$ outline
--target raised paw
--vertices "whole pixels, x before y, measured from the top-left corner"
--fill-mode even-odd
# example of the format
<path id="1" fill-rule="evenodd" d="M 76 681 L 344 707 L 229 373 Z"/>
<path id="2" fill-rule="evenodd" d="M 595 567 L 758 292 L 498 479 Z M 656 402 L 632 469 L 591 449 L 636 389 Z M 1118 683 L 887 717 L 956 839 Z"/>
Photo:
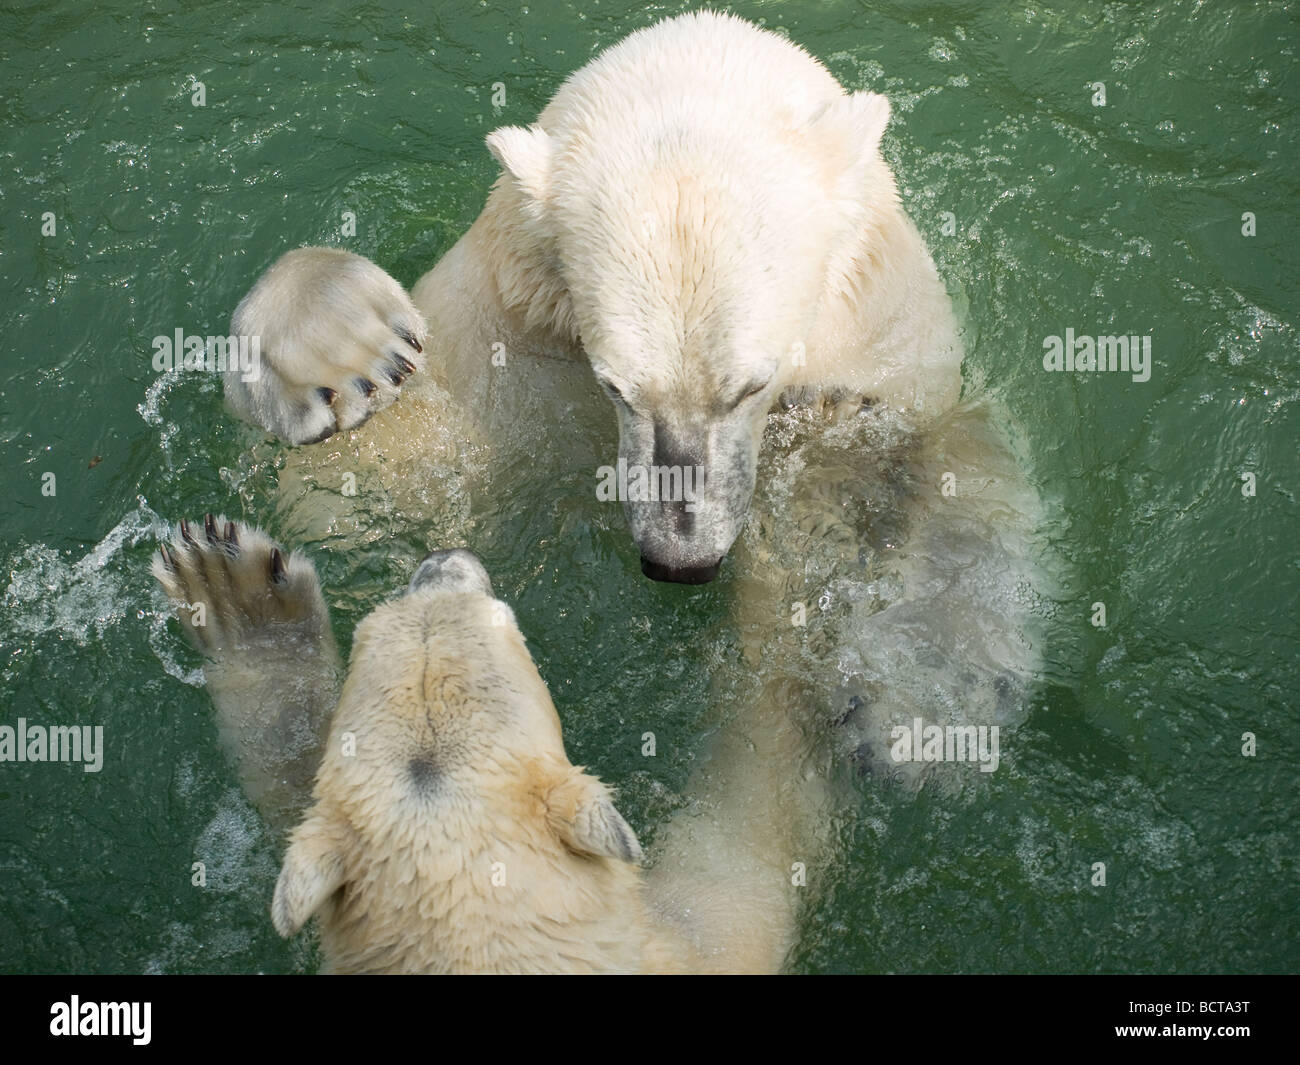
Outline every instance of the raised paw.
<path id="1" fill-rule="evenodd" d="M 258 359 L 249 371 L 231 366 L 224 375 L 227 403 L 241 417 L 269 430 L 291 444 L 312 443 L 357 426 L 394 401 L 409 376 L 425 370 L 426 323 L 400 285 L 384 271 L 362 256 L 337 248 L 309 247 L 288 252 L 267 270 L 239 304 L 232 319 L 232 334 L 257 340 Z"/>
<path id="2" fill-rule="evenodd" d="M 332 645 L 327 611 L 313 564 L 297 552 L 288 555 L 260 530 L 207 514 L 200 530 L 182 519 L 169 544 L 162 544 L 151 570 L 177 608 L 183 630 L 198 649 L 213 658 L 261 645 L 283 649 L 294 647 L 303 652 L 323 650 Z"/>

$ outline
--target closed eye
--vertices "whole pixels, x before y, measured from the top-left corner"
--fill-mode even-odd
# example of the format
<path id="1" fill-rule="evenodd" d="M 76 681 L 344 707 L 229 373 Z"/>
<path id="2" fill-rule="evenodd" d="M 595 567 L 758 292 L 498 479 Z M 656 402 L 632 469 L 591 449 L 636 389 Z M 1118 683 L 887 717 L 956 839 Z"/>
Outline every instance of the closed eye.
<path id="1" fill-rule="evenodd" d="M 733 409 L 742 403 L 762 393 L 767 387 L 771 379 L 766 380 L 749 382 L 744 388 L 731 405 Z"/>

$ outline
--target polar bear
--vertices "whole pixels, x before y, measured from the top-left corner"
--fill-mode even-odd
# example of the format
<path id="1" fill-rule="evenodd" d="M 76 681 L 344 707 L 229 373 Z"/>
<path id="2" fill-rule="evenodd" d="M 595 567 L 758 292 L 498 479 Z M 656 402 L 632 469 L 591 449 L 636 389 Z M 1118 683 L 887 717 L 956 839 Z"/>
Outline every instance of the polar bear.
<path id="1" fill-rule="evenodd" d="M 701 11 L 633 34 L 569 78 L 532 126 L 497 129 L 486 141 L 504 172 L 476 223 L 408 295 L 376 265 L 341 249 L 305 248 L 287 253 L 259 280 L 234 313 L 232 332 L 260 338 L 264 370 L 253 382 L 234 369 L 224 379 L 232 409 L 297 445 L 353 429 L 428 375 L 485 440 L 498 438 L 494 418 L 509 420 L 537 378 L 500 370 L 494 352 L 516 362 L 571 361 L 587 368 L 614 407 L 619 429 L 618 459 L 639 470 L 702 470 L 695 499 L 625 499 L 628 522 L 648 577 L 689 584 L 712 580 L 746 518 L 767 414 L 781 398 L 813 400 L 848 413 L 866 400 L 926 419 L 951 407 L 960 392 L 961 351 L 946 293 L 918 233 L 899 205 L 894 179 L 878 149 L 891 109 L 883 95 L 845 92 L 821 65 L 791 42 L 730 16 Z"/>
<path id="2" fill-rule="evenodd" d="M 594 511 L 602 466 L 633 470 L 622 504 L 642 573 L 655 580 L 691 585 L 715 580 L 726 558 L 747 659 L 792 680 L 807 647 L 792 645 L 791 616 L 811 599 L 823 599 L 801 545 L 834 545 L 861 591 L 819 636 L 833 719 L 852 718 L 851 740 L 884 749 L 892 729 L 915 718 L 1013 722 L 1023 705 L 1018 693 L 1034 673 L 1032 531 L 1040 521 L 1038 500 L 1010 443 L 1009 420 L 993 396 L 961 398 L 963 350 L 949 300 L 925 245 L 905 213 L 879 144 L 891 114 L 886 98 L 870 91 L 846 92 L 821 64 L 792 42 L 732 16 L 699 11 L 636 32 L 569 77 L 531 126 L 496 129 L 486 143 L 503 170 L 476 222 L 408 294 L 375 264 L 342 248 L 290 250 L 259 279 L 234 312 L 232 332 L 260 338 L 261 374 L 252 381 L 233 371 L 224 379 L 229 406 L 290 444 L 325 443 L 290 452 L 281 475 L 282 526 L 309 540 L 363 535 L 368 499 L 383 493 L 392 515 L 444 543 L 469 542 L 484 506 L 519 467 L 543 483 L 578 465 L 590 468 Z M 799 449 L 792 493 L 772 495 L 772 471 L 792 457 L 785 439 L 814 436 L 815 463 Z M 360 473 L 364 488 L 356 497 L 313 491 L 348 472 Z"/>
<path id="3" fill-rule="evenodd" d="M 358 625 L 346 678 L 338 691 L 336 654 L 316 571 L 304 555 L 287 553 L 260 531 L 208 515 L 201 533 L 184 522 L 154 560 L 153 572 L 179 609 L 184 631 L 207 657 L 206 676 L 223 732 L 251 793 L 275 827 L 294 827 L 271 905 L 273 924 L 287 937 L 318 916 L 326 968 L 347 973 L 508 972 L 590 973 L 773 972 L 780 965 L 794 933 L 795 893 L 786 873 L 793 856 L 811 857 L 809 837 L 793 842 L 800 809 L 811 815 L 817 787 L 803 786 L 796 755 L 792 734 L 779 718 L 758 725 L 771 742 L 760 752 L 732 739 L 733 758 L 714 759 L 712 788 L 725 776 L 730 799 L 707 851 L 693 850 L 680 824 L 659 834 L 665 859 L 643 874 L 640 843 L 604 783 L 568 761 L 559 718 L 508 605 L 494 598 L 488 574 L 474 555 L 462 549 L 435 551 L 420 564 L 404 593 L 377 608 Z M 762 791 L 781 801 L 781 816 L 755 820 L 753 801 Z M 310 775 L 332 709 L 310 807 L 302 817 Z"/>

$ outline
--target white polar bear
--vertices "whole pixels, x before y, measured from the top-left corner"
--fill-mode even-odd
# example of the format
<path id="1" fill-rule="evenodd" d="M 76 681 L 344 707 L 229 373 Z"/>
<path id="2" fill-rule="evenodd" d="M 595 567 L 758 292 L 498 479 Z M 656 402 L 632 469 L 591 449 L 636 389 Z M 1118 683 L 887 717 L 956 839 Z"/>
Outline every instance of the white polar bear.
<path id="1" fill-rule="evenodd" d="M 646 576 L 689 585 L 713 579 L 734 543 L 735 615 L 750 663 L 762 662 L 774 686 L 808 648 L 793 646 L 792 605 L 821 597 L 808 572 L 809 551 L 833 542 L 849 566 L 864 557 L 873 594 L 857 598 L 821 639 L 821 671 L 853 710 L 852 740 L 878 759 L 895 726 L 925 719 L 1009 723 L 1020 714 L 1018 692 L 1038 661 L 1028 632 L 1035 574 L 1030 549 L 1039 503 L 1005 437 L 1006 414 L 990 399 L 959 403 L 962 353 L 947 296 L 879 150 L 890 107 L 882 95 L 844 91 L 820 64 L 792 42 L 730 16 L 702 11 L 635 33 L 568 78 L 532 126 L 497 129 L 487 143 L 504 170 L 474 225 L 408 295 L 377 266 L 347 251 L 309 247 L 287 253 L 258 282 L 234 313 L 233 332 L 261 337 L 265 373 L 251 384 L 232 372 L 225 385 L 233 409 L 295 444 L 332 435 L 327 445 L 291 452 L 280 478 L 286 525 L 307 539 L 360 533 L 366 519 L 348 517 L 357 500 L 312 490 L 358 470 L 369 492 L 386 492 L 392 514 L 446 543 L 465 542 L 474 528 L 473 501 L 521 465 L 542 484 L 577 466 L 625 463 L 671 491 L 623 501 Z M 797 458 L 793 492 L 766 494 L 750 514 L 765 431 L 768 471 Z M 686 468 L 703 472 L 690 500 L 670 489 Z M 814 435 L 816 463 L 785 442 Z M 619 425 L 616 455 L 605 434 L 611 403 Z"/>
<path id="2" fill-rule="evenodd" d="M 183 523 L 152 569 L 180 611 L 183 628 L 208 659 L 206 672 L 221 727 L 248 787 L 273 825 L 284 828 L 300 818 L 311 772 L 291 753 L 319 751 L 326 712 L 336 701 L 309 809 L 291 835 L 271 907 L 275 928 L 287 937 L 318 915 L 327 970 L 350 973 L 574 973 L 775 972 L 792 941 L 796 890 L 786 876 L 793 857 L 811 858 L 808 840 L 796 851 L 784 833 L 816 799 L 816 786 L 801 786 L 796 766 L 732 740 L 738 758 L 715 759 L 711 776 L 732 782 L 724 842 L 701 864 L 684 864 L 672 848 L 681 831 L 662 834 L 665 859 L 643 875 L 639 842 L 602 783 L 568 761 L 556 712 L 509 607 L 495 598 L 483 565 L 466 550 L 435 551 L 419 566 L 404 594 L 376 609 L 359 624 L 342 693 L 331 679 L 337 661 L 315 569 L 302 554 L 287 555 L 259 531 L 209 516 L 198 536 Z M 784 797 L 781 820 L 756 821 L 747 798 L 759 790 Z M 316 742 L 285 743 L 286 726 Z M 779 719 L 763 724 L 768 736 L 784 727 Z M 198 604 L 204 607 L 203 625 L 193 624 Z"/>
<path id="3" fill-rule="evenodd" d="M 711 579 L 744 523 L 767 414 L 783 395 L 856 410 L 864 398 L 923 419 L 944 412 L 959 397 L 961 353 L 946 295 L 920 237 L 899 206 L 895 182 L 878 149 L 890 111 L 886 98 L 869 92 L 846 94 L 822 66 L 791 42 L 729 16 L 698 12 L 634 34 L 570 77 L 532 127 L 498 129 L 487 140 L 505 172 L 476 223 L 408 297 L 378 268 L 349 252 L 311 247 L 288 253 L 268 271 L 235 311 L 233 332 L 260 337 L 266 372 L 252 384 L 232 372 L 225 383 L 234 410 L 297 444 L 354 427 L 393 400 L 402 385 L 428 373 L 480 439 L 496 439 L 494 419 L 512 420 L 519 402 L 540 381 L 528 373 L 501 374 L 494 351 L 518 362 L 573 360 L 588 365 L 618 413 L 620 457 L 632 468 L 702 468 L 705 485 L 694 500 L 629 500 L 625 509 L 648 576 L 691 584 Z"/>

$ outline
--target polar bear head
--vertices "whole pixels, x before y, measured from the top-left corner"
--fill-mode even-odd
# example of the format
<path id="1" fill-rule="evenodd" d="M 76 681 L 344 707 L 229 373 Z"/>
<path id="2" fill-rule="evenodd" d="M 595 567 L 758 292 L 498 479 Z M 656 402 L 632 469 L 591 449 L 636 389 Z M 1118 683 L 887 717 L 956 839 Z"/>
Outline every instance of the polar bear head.
<path id="1" fill-rule="evenodd" d="M 511 278 L 514 294 L 579 338 L 598 382 L 618 412 L 620 465 L 627 469 L 625 508 L 647 576 L 689 584 L 710 581 L 743 526 L 755 483 L 757 458 L 767 415 L 784 387 L 809 382 L 804 344 L 825 299 L 852 298 L 850 277 L 872 218 L 897 207 L 896 190 L 877 150 L 890 111 L 886 98 L 868 92 L 845 95 L 827 75 L 829 97 L 793 101 L 778 114 L 755 117 L 718 89 L 714 96 L 672 98 L 658 110 L 623 92 L 611 73 L 604 81 L 584 70 L 530 128 L 508 127 L 490 133 L 487 144 L 507 174 L 498 190 L 511 214 L 516 250 L 529 266 Z"/>
<path id="2" fill-rule="evenodd" d="M 456 550 L 435 552 L 421 564 L 405 594 L 373 611 L 358 627 L 349 670 L 317 777 L 313 805 L 292 835 L 271 905 L 274 925 L 282 935 L 292 935 L 314 914 L 320 914 L 323 949 L 330 967 L 347 971 L 453 971 L 563 968 L 574 943 L 617 944 L 605 925 L 626 924 L 639 883 L 640 846 L 602 782 L 571 764 L 564 751 L 559 718 L 508 606 L 493 597 L 487 573 L 472 553 Z M 629 967 L 626 958 L 584 957 L 580 962 L 598 968 Z"/>

